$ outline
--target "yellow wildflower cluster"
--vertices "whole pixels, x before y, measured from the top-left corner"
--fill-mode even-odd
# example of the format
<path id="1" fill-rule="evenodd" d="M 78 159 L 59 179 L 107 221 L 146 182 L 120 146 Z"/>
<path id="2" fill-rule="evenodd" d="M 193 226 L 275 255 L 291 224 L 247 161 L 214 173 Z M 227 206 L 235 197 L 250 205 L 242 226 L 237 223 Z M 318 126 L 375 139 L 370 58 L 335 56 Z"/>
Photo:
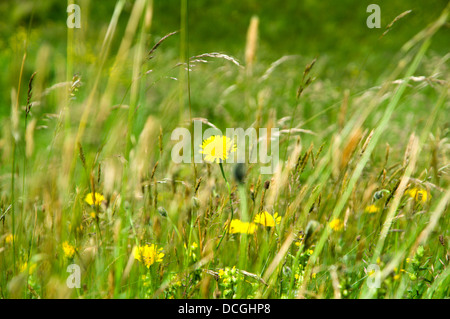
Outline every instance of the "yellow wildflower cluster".
<path id="1" fill-rule="evenodd" d="M 191 250 L 196 250 L 194 249 L 198 248 L 198 244 L 195 242 L 193 242 L 190 246 Z M 186 243 L 185 245 L 184 243 L 184 248 L 187 249 Z"/>
<path id="2" fill-rule="evenodd" d="M 141 276 L 142 283 L 144 287 L 146 287 L 150 286 L 151 282 L 148 277 L 149 276 L 145 274 Z"/>
<path id="3" fill-rule="evenodd" d="M 221 280 L 220 285 L 222 289 L 223 287 L 223 295 L 228 298 L 231 297 L 231 298 L 235 298 L 235 292 L 236 286 L 238 282 L 238 272 L 235 266 L 233 266 L 230 270 L 230 267 L 225 267 L 225 269 L 219 269 L 218 274 L 218 275 Z"/>
<path id="4" fill-rule="evenodd" d="M 343 230 L 344 226 L 344 223 L 339 219 L 333 219 L 329 224 L 330 228 L 334 231 L 338 232 Z"/>
<path id="5" fill-rule="evenodd" d="M 29 275 L 33 274 L 37 266 L 35 263 L 31 263 L 29 266 L 27 262 L 22 262 L 19 267 L 19 271 L 22 273 L 23 272 L 28 272 Z"/>
<path id="6" fill-rule="evenodd" d="M 72 259 L 74 257 L 75 253 L 75 247 L 71 245 L 66 241 L 64 243 L 63 241 L 62 247 L 64 254 L 65 257 L 69 259 Z"/>
<path id="7" fill-rule="evenodd" d="M 373 214 L 376 213 L 380 211 L 380 209 L 377 205 L 371 204 L 373 205 L 370 205 L 365 208 L 365 212 L 369 214 Z"/>
<path id="8" fill-rule="evenodd" d="M 302 231 L 298 234 L 296 241 L 295 240 L 295 245 L 299 247 L 303 242 L 304 238 L 304 235 Z"/>
<path id="9" fill-rule="evenodd" d="M 138 261 L 143 262 L 146 267 L 148 268 L 156 262 L 162 262 L 162 257 L 163 259 L 164 255 L 166 254 L 162 253 L 163 248 L 158 248 L 157 245 L 153 244 L 152 245 L 138 246 L 134 251 L 134 256 Z"/>
<path id="10" fill-rule="evenodd" d="M 197 253 L 198 244 L 195 242 L 194 242 L 190 245 L 190 249 L 189 250 L 186 244 L 184 244 L 184 248 L 189 252 L 189 257 L 192 257 L 193 261 L 197 261 L 198 258 Z"/>
<path id="11" fill-rule="evenodd" d="M 103 195 L 99 193 L 95 192 L 95 195 L 92 193 L 87 194 L 85 198 L 86 203 L 87 203 L 92 206 L 93 205 L 99 206 L 105 199 Z"/>
<path id="12" fill-rule="evenodd" d="M 236 272 L 236 266 L 234 266 L 230 269 L 231 268 L 227 267 L 224 269 L 219 269 L 218 274 L 219 278 L 225 278 L 223 277 L 229 273 L 235 274 Z"/>
<path id="13" fill-rule="evenodd" d="M 393 279 L 395 280 L 399 280 L 401 278 L 401 274 L 406 271 L 403 269 L 398 269 L 396 266 L 394 269 L 393 275 Z"/>

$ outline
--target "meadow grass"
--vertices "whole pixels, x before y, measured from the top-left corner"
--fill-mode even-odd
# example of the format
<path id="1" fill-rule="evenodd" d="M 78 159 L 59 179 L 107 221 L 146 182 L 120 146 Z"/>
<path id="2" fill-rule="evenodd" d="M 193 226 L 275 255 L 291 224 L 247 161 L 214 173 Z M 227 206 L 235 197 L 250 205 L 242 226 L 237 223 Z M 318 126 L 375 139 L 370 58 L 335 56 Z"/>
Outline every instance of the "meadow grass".
<path id="1" fill-rule="evenodd" d="M 448 298 L 450 294 L 449 213 L 449 87 L 448 56 L 435 55 L 428 50 L 437 30 L 448 25 L 449 5 L 440 17 L 403 45 L 387 69 L 368 79 L 361 75 L 336 83 L 319 75 L 329 65 L 319 57 L 283 56 L 269 64 L 258 61 L 258 27 L 262 23 L 256 16 L 250 20 L 243 62 L 229 54 L 214 52 L 192 55 L 189 50 L 188 0 L 180 1 L 180 29 L 158 38 L 149 37 L 153 19 L 153 1 L 135 0 L 126 17 L 123 11 L 128 2 L 119 0 L 98 41 L 88 41 L 88 28 L 68 29 L 65 55 L 43 42 L 30 58 L 28 50 L 33 34 L 31 27 L 25 33 L 25 42 L 15 51 L 20 71 L 16 82 L 11 84 L 10 114 L 1 118 L 0 155 L 0 297 L 7 298 Z M 176 164 L 172 159 L 172 131 L 181 126 L 193 131 L 194 120 L 203 122 L 203 128 L 279 128 L 280 161 L 273 175 L 260 175 L 261 163 L 233 164 L 206 163 Z M 81 287 L 72 289 L 67 286 L 68 266 L 74 264 L 81 268 Z M 121 39 L 117 40 L 119 21 L 127 20 Z M 394 33 L 391 23 L 380 41 Z M 191 157 L 202 148 L 191 144 Z M 370 288 L 370 282 L 380 279 L 380 287 Z M 258 223 L 266 215 L 272 223 Z M 393 21 L 398 24 L 406 13 Z M 181 43 L 173 50 L 174 41 Z"/>

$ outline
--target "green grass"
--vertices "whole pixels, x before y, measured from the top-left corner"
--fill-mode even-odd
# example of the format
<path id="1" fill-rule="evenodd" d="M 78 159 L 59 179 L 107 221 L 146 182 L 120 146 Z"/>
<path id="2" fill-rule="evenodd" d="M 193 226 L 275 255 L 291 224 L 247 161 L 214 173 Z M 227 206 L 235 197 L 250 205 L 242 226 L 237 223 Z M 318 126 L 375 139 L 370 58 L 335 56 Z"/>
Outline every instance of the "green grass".
<path id="1" fill-rule="evenodd" d="M 114 8 L 99 8 L 99 20 L 93 19 L 94 1 L 79 1 L 91 13 L 82 20 L 98 27 L 96 35 L 90 28 L 48 32 L 30 22 L 14 31 L 10 48 L 0 51 L 0 65 L 9 65 L 0 93 L 4 106 L 0 114 L 0 298 L 449 298 L 450 292 L 449 213 L 449 89 L 448 54 L 435 46 L 448 26 L 449 6 L 438 16 L 424 15 L 430 18 L 406 38 L 398 35 L 395 27 L 385 37 L 368 39 L 368 47 L 347 44 L 342 52 L 326 51 L 327 43 L 332 45 L 326 25 L 318 33 L 314 50 L 292 54 L 288 49 L 289 34 L 280 37 L 280 45 L 271 50 L 264 42 L 263 35 L 283 22 L 265 20 L 269 6 L 259 10 L 259 45 L 253 52 L 255 59 L 244 56 L 251 43 L 244 38 L 225 49 L 230 40 L 217 41 L 217 50 L 203 50 L 197 33 L 206 23 L 198 21 L 199 8 L 186 1 L 168 7 L 179 9 L 175 29 L 167 30 L 157 23 L 164 20 L 164 5 L 157 1 L 117 1 Z M 200 119 L 219 128 L 280 128 L 280 165 L 273 175 L 260 175 L 261 164 L 176 164 L 172 159 L 172 131 L 181 126 L 193 131 L 192 119 Z M 227 230 L 232 217 L 251 222 L 260 211 L 281 215 L 280 223 L 271 228 L 257 225 L 253 234 L 230 234 Z M 154 244 L 165 255 L 148 267 L 134 256 L 135 249 Z M 81 288 L 70 289 L 66 284 L 69 264 L 81 266 Z M 372 289 L 367 285 L 376 277 L 367 270 L 375 264 L 380 270 L 380 288 Z M 84 199 L 91 192 L 101 193 L 105 199 L 100 205 L 89 205 Z M 37 22 L 52 20 L 35 8 Z M 65 241 L 76 249 L 73 253 L 63 249 Z M 396 22 L 398 28 L 409 24 L 406 18 Z M 220 51 L 225 56 L 195 55 Z M 205 43 L 204 49 L 214 48 L 214 41 Z M 366 210 L 371 204 L 378 208 L 372 214 Z M 178 30 L 171 35 L 155 46 L 165 34 Z M 346 54 L 351 63 L 338 63 Z M 329 226 L 339 219 L 340 229 Z M 199 145 L 192 145 L 192 152 L 199 152 Z M 340 33 L 353 32 L 347 26 Z M 224 13 L 234 7 L 224 5 Z M 338 21 L 343 10 L 336 13 Z"/>

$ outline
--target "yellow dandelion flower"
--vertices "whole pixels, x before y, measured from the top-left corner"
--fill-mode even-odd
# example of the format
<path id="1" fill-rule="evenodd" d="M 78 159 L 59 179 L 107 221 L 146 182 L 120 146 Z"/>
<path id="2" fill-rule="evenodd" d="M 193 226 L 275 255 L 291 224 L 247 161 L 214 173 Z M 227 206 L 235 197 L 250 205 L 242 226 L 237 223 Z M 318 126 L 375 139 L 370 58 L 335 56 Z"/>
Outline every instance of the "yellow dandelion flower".
<path id="1" fill-rule="evenodd" d="M 369 214 L 371 214 L 376 213 L 380 211 L 380 208 L 377 206 L 373 204 L 371 205 L 370 205 L 365 208 L 365 212 Z"/>
<path id="2" fill-rule="evenodd" d="M 95 195 L 92 193 L 87 194 L 86 198 L 85 196 L 85 201 L 91 206 L 95 204 L 97 206 L 101 204 L 105 199 L 103 195 L 99 193 L 96 192 Z"/>
<path id="3" fill-rule="evenodd" d="M 414 199 L 414 200 L 419 202 L 426 203 L 431 197 L 426 190 L 421 189 L 417 188 L 413 188 L 408 190 L 404 193 L 407 195 Z"/>
<path id="4" fill-rule="evenodd" d="M 256 229 L 256 225 L 254 223 L 244 222 L 243 222 L 238 219 L 233 219 L 231 222 L 230 226 L 229 233 L 233 234 L 238 233 L 243 233 L 252 234 L 254 233 Z M 227 224 L 226 227 L 228 227 Z"/>
<path id="5" fill-rule="evenodd" d="M 264 226 L 269 227 L 273 227 L 277 224 L 280 224 L 281 220 L 281 216 L 278 216 L 278 213 L 275 213 L 273 216 L 266 211 L 259 213 L 254 217 L 254 223 L 258 223 Z"/>
<path id="6" fill-rule="evenodd" d="M 143 262 L 146 267 L 148 268 L 156 262 L 162 262 L 162 257 L 163 259 L 164 255 L 166 254 L 162 253 L 163 248 L 158 248 L 157 245 L 151 244 L 153 245 L 138 246 L 134 251 L 134 257 L 139 261 Z"/>
<path id="7" fill-rule="evenodd" d="M 219 269 L 218 274 L 219 278 L 222 278 L 225 274 L 225 273 L 224 269 Z"/>
<path id="8" fill-rule="evenodd" d="M 236 151 L 236 146 L 234 142 L 229 138 L 225 136 L 216 135 L 210 137 L 203 141 L 202 145 L 200 145 L 201 148 L 200 153 L 207 155 L 204 157 L 205 161 L 212 163 L 216 162 L 217 163 L 222 163 L 228 158 L 229 154 Z"/>
<path id="9" fill-rule="evenodd" d="M 334 231 L 338 232 L 344 229 L 344 223 L 339 219 L 333 219 L 329 224 L 330 228 Z"/>
<path id="10" fill-rule="evenodd" d="M 317 275 L 316 273 L 312 273 L 312 275 L 311 275 L 313 279 L 315 279 Z"/>
<path id="11" fill-rule="evenodd" d="M 73 258 L 75 254 L 75 250 L 74 246 L 70 245 L 66 240 L 62 245 L 63 250 L 64 254 L 65 257 L 69 259 Z"/>

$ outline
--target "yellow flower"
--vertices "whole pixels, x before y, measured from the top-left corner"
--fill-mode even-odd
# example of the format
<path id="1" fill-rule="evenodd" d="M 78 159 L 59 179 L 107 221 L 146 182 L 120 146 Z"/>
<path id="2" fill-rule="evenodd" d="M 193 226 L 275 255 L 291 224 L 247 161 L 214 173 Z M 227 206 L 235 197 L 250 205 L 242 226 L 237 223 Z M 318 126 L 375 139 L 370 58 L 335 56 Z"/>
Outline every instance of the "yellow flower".
<path id="1" fill-rule="evenodd" d="M 238 233 L 243 233 L 252 234 L 254 233 L 256 229 L 256 225 L 254 223 L 244 222 L 243 222 L 238 219 L 233 219 L 231 222 L 230 226 L 229 233 L 233 234 Z M 226 227 L 228 227 L 227 224 Z"/>
<path id="2" fill-rule="evenodd" d="M 94 202 L 96 206 L 100 205 L 105 199 L 103 195 L 99 193 L 96 192 L 94 197 L 93 193 L 90 193 L 85 197 L 85 201 L 90 205 L 94 205 Z"/>
<path id="3" fill-rule="evenodd" d="M 11 235 L 13 234 L 8 234 L 5 238 L 5 243 L 8 244 L 12 242 L 13 240 L 14 238 L 15 240 L 15 236 Z"/>
<path id="4" fill-rule="evenodd" d="M 432 198 L 430 197 L 432 196 L 427 194 L 429 193 L 425 190 L 416 188 L 413 188 L 408 190 L 404 193 L 414 199 L 416 201 L 423 202 L 421 203 L 426 203 L 429 199 L 428 197 Z"/>
<path id="5" fill-rule="evenodd" d="M 370 205 L 365 208 L 365 212 L 371 214 L 376 213 L 380 211 L 380 208 L 378 206 L 371 204 L 373 205 Z"/>
<path id="6" fill-rule="evenodd" d="M 278 213 L 275 213 L 273 216 L 266 211 L 257 214 L 254 219 L 254 222 L 269 227 L 273 227 L 277 224 L 280 224 L 281 220 L 281 216 L 278 216 Z"/>
<path id="7" fill-rule="evenodd" d="M 163 248 L 158 248 L 157 245 L 151 244 L 153 245 L 138 246 L 134 251 L 134 258 L 144 263 L 144 265 L 148 268 L 156 262 L 162 262 L 162 257 L 163 259 L 164 255 L 166 254 L 162 253 Z"/>
<path id="8" fill-rule="evenodd" d="M 313 279 L 315 279 L 317 275 L 316 273 L 312 273 L 312 275 L 311 275 Z"/>
<path id="9" fill-rule="evenodd" d="M 401 272 L 404 270 L 402 269 L 401 268 L 399 272 L 399 270 L 396 266 L 394 269 L 394 274 L 393 279 L 395 280 L 399 280 L 401 276 Z"/>
<path id="10" fill-rule="evenodd" d="M 344 226 L 344 223 L 339 219 L 333 219 L 329 224 L 330 228 L 335 231 L 337 232 L 343 230 Z"/>
<path id="11" fill-rule="evenodd" d="M 66 258 L 71 259 L 75 254 L 75 250 L 74 246 L 70 245 L 66 240 L 62 245 L 63 251 Z"/>
<path id="12" fill-rule="evenodd" d="M 304 235 L 303 232 L 300 232 L 298 236 L 298 241 L 295 242 L 295 245 L 299 247 L 302 243 L 304 239 Z"/>
<path id="13" fill-rule="evenodd" d="M 25 262 L 21 264 L 20 264 L 19 268 L 20 272 L 23 272 L 28 271 L 29 275 L 33 274 L 34 270 L 35 270 L 37 265 L 35 263 L 31 263 L 28 268 L 28 264 L 29 263 Z"/>
<path id="14" fill-rule="evenodd" d="M 229 138 L 225 136 L 216 135 L 210 137 L 203 141 L 202 145 L 199 146 L 203 149 L 199 152 L 205 155 L 205 161 L 212 163 L 216 162 L 217 163 L 221 163 L 227 159 L 230 153 L 236 151 L 236 146 L 234 142 Z"/>
<path id="15" fill-rule="evenodd" d="M 218 274 L 219 278 L 222 278 L 225 274 L 225 273 L 224 269 L 219 269 Z"/>
<path id="16" fill-rule="evenodd" d="M 194 242 L 190 245 L 190 249 L 191 251 L 189 252 L 189 256 L 190 256 L 194 255 L 194 259 L 196 259 L 196 254 L 192 252 L 198 248 L 198 244 L 195 242 Z M 187 250 L 188 249 L 185 243 L 184 244 L 184 248 Z"/>
<path id="17" fill-rule="evenodd" d="M 141 278 L 143 286 L 146 287 L 150 286 L 151 283 L 148 276 L 147 278 L 147 275 L 141 275 Z"/>
<path id="18" fill-rule="evenodd" d="M 25 263 L 22 263 L 19 267 L 20 272 L 25 272 L 27 270 L 28 266 L 27 262 L 23 262 Z"/>

